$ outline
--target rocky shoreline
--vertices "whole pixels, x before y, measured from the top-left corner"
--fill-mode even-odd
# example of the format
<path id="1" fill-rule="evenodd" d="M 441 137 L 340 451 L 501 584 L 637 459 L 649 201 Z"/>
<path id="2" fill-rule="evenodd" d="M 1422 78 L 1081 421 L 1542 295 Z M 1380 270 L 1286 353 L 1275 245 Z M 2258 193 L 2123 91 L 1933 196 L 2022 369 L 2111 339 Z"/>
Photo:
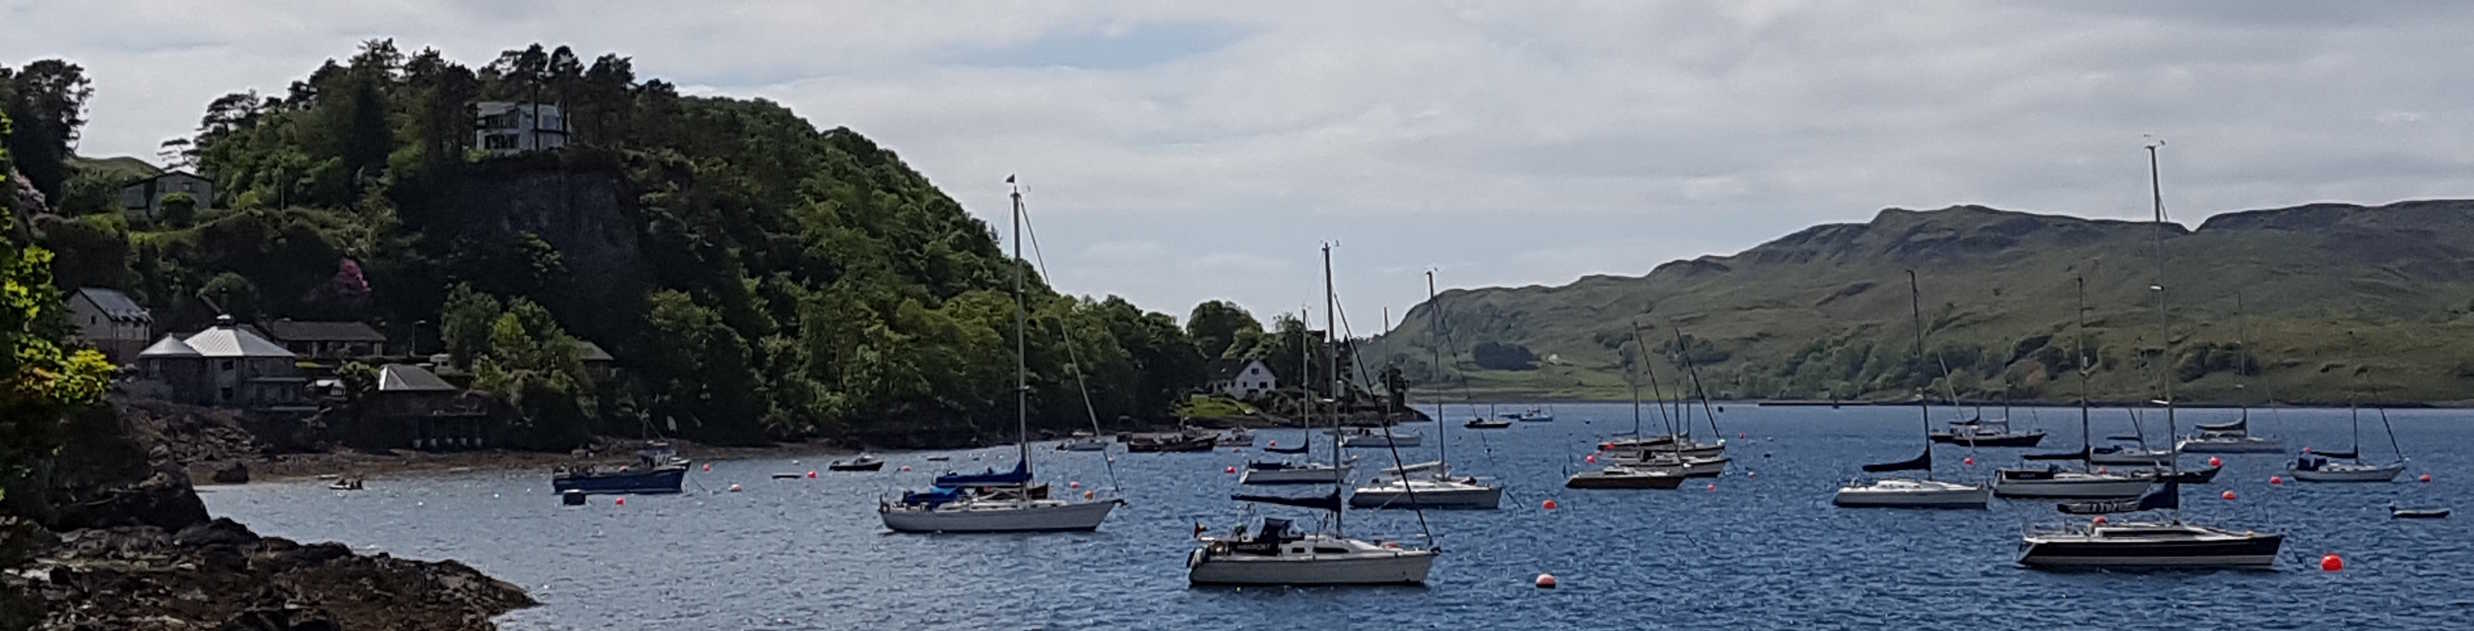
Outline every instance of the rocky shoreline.
<path id="1" fill-rule="evenodd" d="M 285 630 L 370 629 L 414 631 L 493 628 L 492 617 L 537 603 L 522 590 L 453 561 L 420 561 L 354 553 L 341 543 L 300 543 L 258 535 L 236 522 L 210 517 L 174 454 L 182 450 L 124 401 L 68 419 L 69 438 L 61 452 L 11 489 L 0 509 L 0 629 L 202 629 Z"/>

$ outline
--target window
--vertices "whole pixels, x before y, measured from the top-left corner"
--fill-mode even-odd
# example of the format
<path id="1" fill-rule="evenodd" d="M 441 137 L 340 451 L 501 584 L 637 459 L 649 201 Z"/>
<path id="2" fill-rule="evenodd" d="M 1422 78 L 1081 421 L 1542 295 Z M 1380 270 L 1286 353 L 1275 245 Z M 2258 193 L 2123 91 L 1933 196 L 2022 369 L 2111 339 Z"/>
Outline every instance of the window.
<path id="1" fill-rule="evenodd" d="M 515 149 L 517 145 L 516 138 L 513 134 L 495 134 L 484 137 L 484 149 L 499 150 Z"/>
<path id="2" fill-rule="evenodd" d="M 220 401 L 230 401 L 234 395 L 234 388 L 226 386 L 220 389 Z"/>
<path id="3" fill-rule="evenodd" d="M 221 360 L 220 369 L 224 371 L 231 371 L 234 367 L 234 360 Z"/>

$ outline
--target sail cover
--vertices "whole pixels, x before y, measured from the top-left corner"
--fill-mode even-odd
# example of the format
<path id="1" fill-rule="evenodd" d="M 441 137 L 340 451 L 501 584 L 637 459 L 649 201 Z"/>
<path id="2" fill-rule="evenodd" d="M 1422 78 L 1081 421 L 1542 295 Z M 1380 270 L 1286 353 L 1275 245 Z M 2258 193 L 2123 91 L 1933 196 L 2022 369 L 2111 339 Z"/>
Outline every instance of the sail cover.
<path id="1" fill-rule="evenodd" d="M 1237 494 L 1231 496 L 1233 500 L 1239 501 L 1261 503 L 1316 509 L 1336 512 L 1341 509 L 1341 496 L 1339 490 L 1335 490 L 1326 496 L 1299 497 Z"/>
<path id="2" fill-rule="evenodd" d="M 1883 472 L 1917 470 L 1932 470 L 1932 450 L 1928 447 L 1923 453 L 1916 458 L 1904 461 L 1888 463 L 1868 464 L 1862 465 L 1862 470 L 1866 472 Z"/>
<path id="3" fill-rule="evenodd" d="M 960 499 L 962 495 L 960 488 L 936 487 L 927 491 L 913 492 L 904 492 L 902 499 L 902 505 L 922 505 L 931 508 Z"/>
<path id="4" fill-rule="evenodd" d="M 2170 480 L 2140 498 L 2101 501 L 2067 502 L 2056 505 L 2059 511 L 2068 514 L 2084 515 L 2179 509 L 2179 482 Z"/>
<path id="5" fill-rule="evenodd" d="M 992 469 L 980 474 L 948 474 L 937 477 L 932 484 L 941 487 L 1010 486 L 1020 485 L 1028 482 L 1032 476 L 1027 467 L 1027 462 L 1018 462 L 1013 471 L 1000 473 Z"/>
<path id="6" fill-rule="evenodd" d="M 2329 450 L 2312 450 L 2310 454 L 2330 459 L 2359 459 L 2359 450 L 2336 451 Z"/>

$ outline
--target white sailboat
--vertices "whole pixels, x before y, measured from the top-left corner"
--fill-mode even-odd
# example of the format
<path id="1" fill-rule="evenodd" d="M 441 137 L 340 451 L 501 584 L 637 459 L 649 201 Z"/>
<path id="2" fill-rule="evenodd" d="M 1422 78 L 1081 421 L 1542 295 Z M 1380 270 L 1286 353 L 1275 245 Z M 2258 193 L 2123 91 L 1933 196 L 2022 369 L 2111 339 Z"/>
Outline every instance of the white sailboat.
<path id="1" fill-rule="evenodd" d="M 1639 489 L 1672 490 L 1680 487 L 1692 465 L 1693 456 L 1684 451 L 1693 441 L 1677 429 L 1676 415 L 1670 415 L 1663 402 L 1664 398 L 1645 354 L 1648 347 L 1639 334 L 1639 324 L 1635 322 L 1632 328 L 1636 361 L 1650 380 L 1653 396 L 1661 400 L 1658 410 L 1667 434 L 1643 440 L 1640 388 L 1629 363 L 1625 367 L 1625 376 L 1631 397 L 1634 422 L 1631 437 L 1619 449 L 1614 441 L 1600 446 L 1606 457 L 1602 468 L 1578 472 L 1567 478 L 1565 488 L 1584 489 Z M 1722 459 L 1717 465 L 1723 470 L 1724 463 Z"/>
<path id="2" fill-rule="evenodd" d="M 1500 507 L 1503 487 L 1468 476 L 1454 476 L 1449 468 L 1447 424 L 1437 423 L 1437 462 L 1387 469 L 1373 483 L 1357 488 L 1350 499 L 1350 506 L 1362 508 L 1420 508 L 1495 509 Z M 1432 270 L 1426 273 L 1429 288 L 1430 338 L 1439 336 L 1441 328 L 1441 308 L 1437 302 Z M 1441 343 L 1432 345 L 1435 365 L 1442 368 Z M 1444 403 L 1437 397 L 1435 419 L 1444 419 Z"/>
<path id="3" fill-rule="evenodd" d="M 1418 446 L 1423 442 L 1418 432 L 1395 432 L 1385 428 L 1353 428 L 1335 428 L 1333 432 L 1343 448 L 1368 448 L 1413 447 Z"/>
<path id="4" fill-rule="evenodd" d="M 2088 394 L 2090 373 L 2094 368 L 2085 351 L 2085 323 L 2084 277 L 2077 278 L 2076 326 L 2079 333 L 2074 358 L 2081 388 L 2080 397 L 2082 440 L 2080 450 L 2057 454 L 2029 454 L 2023 457 L 2029 460 L 2077 460 L 2083 467 L 2075 471 L 2049 465 L 2042 467 L 2005 467 L 1998 470 L 1992 484 L 1994 494 L 2007 498 L 2051 498 L 2096 499 L 2136 497 L 2148 491 L 2151 486 L 2151 478 L 2095 472 L 2091 465 L 2091 412 Z"/>
<path id="5" fill-rule="evenodd" d="M 1989 493 L 1985 486 L 1938 480 L 1933 477 L 1933 460 L 1932 419 L 1928 397 L 1920 390 L 1917 395 L 1924 433 L 1923 452 L 1916 458 L 1900 462 L 1862 465 L 1865 472 L 1923 471 L 1923 478 L 1895 478 L 1855 481 L 1839 489 L 1833 497 L 1833 504 L 1842 507 L 1937 508 L 1986 508 L 1989 502 Z M 1911 288 L 1911 307 L 1915 324 L 1916 352 L 1920 358 L 1924 352 L 1923 329 L 1920 308 L 1920 296 L 1914 271 L 1909 269 Z"/>
<path id="6" fill-rule="evenodd" d="M 2288 475 L 2299 481 L 2312 482 L 2391 482 L 2405 471 L 2406 462 L 2384 410 L 2379 410 L 2379 417 L 2397 459 L 2388 463 L 2370 463 L 2361 459 L 2359 407 L 2349 402 L 2352 443 L 2350 450 L 2342 452 L 2321 452 L 2300 456 L 2289 469 Z M 2361 377 L 2357 371 L 2356 380 Z"/>
<path id="7" fill-rule="evenodd" d="M 974 533 L 1095 530 L 1123 500 L 1115 498 L 1099 499 L 1087 493 L 1083 500 L 1048 498 L 1046 485 L 1033 483 L 1029 434 L 1027 428 L 1027 368 L 1024 361 L 1027 314 L 1023 296 L 1024 269 L 1029 263 L 1022 258 L 1023 203 L 1017 186 L 1011 192 L 1014 230 L 1017 409 L 1019 455 L 1014 471 L 939 476 L 931 491 L 905 493 L 898 501 L 879 501 L 879 515 L 887 528 L 896 532 Z"/>
<path id="8" fill-rule="evenodd" d="M 2283 442 L 2276 437 L 2257 434 L 2250 431 L 2249 405 L 2246 400 L 2236 421 L 2217 424 L 2197 424 L 2197 434 L 2186 437 L 2177 443 L 2177 449 L 2185 453 L 2282 453 Z M 2245 374 L 2247 383 L 2236 384 L 2237 390 L 2247 390 L 2248 384 L 2259 383 L 2263 390 L 2262 406 L 2272 408 L 2274 401 L 2272 385 L 2257 377 L 2258 369 L 2245 365 L 2238 371 Z M 2243 327 L 2239 328 L 2237 341 L 2247 356 L 2251 351 L 2248 342 L 2247 326 L 2248 318 L 2243 307 L 2242 293 L 2236 292 L 2236 312 L 2245 314 Z"/>
<path id="9" fill-rule="evenodd" d="M 1332 462 L 1318 462 L 1308 458 L 1293 460 L 1250 460 L 1240 476 L 1239 483 L 1248 485 L 1343 484 L 1348 480 L 1352 459 L 1334 451 Z M 1305 456 L 1310 454 L 1313 441 L 1312 417 L 1319 404 L 1311 388 L 1303 385 L 1311 381 L 1300 380 L 1301 407 L 1305 413 L 1301 415 L 1300 437 L 1296 445 L 1289 447 L 1270 446 L 1264 447 L 1265 452 Z M 1311 342 L 1305 337 L 1307 328 L 1303 326 L 1309 319 L 1309 313 L 1302 307 L 1297 320 L 1300 324 L 1300 375 L 1311 375 Z"/>
<path id="10" fill-rule="evenodd" d="M 1424 583 L 1440 549 L 1348 538 L 1343 529 L 1347 507 L 1337 486 L 1330 495 L 1321 497 L 1235 496 L 1240 501 L 1318 509 L 1330 512 L 1332 529 L 1329 533 L 1294 532 L 1290 520 L 1264 518 L 1261 527 L 1250 532 L 1242 525 L 1227 536 L 1208 536 L 1198 524 L 1196 538 L 1201 544 L 1185 558 L 1191 585 L 1367 585 Z M 1331 288 L 1329 245 L 1323 249 L 1327 303 L 1326 364 L 1336 393 L 1339 383 L 1330 335 L 1337 326 L 1337 300 Z M 1335 433 L 1333 450 L 1339 453 L 1339 441 Z M 1340 415 L 1334 410 L 1335 425 Z"/>
<path id="11" fill-rule="evenodd" d="M 2179 512 L 2180 470 L 2177 458 L 2169 462 L 2169 475 L 2159 489 L 2135 499 L 2061 504 L 2063 513 L 2082 515 L 2150 511 L 2164 511 L 2168 517 L 2164 521 L 2073 525 L 2030 531 L 2021 537 L 2018 563 L 2031 567 L 2193 568 L 2272 568 L 2283 540 L 2280 534 L 2232 530 L 2182 522 Z M 2161 339 L 2166 340 L 2165 358 L 2173 356 L 2170 314 L 2165 297 L 2164 214 L 2160 184 L 2156 185 L 2155 205 L 2157 228 L 2157 280 L 2150 288 L 2157 294 Z M 2157 375 L 2163 398 L 2168 437 L 2174 434 L 2173 376 L 2170 370 L 2160 368 Z M 2148 145 L 2153 179 L 2156 169 L 2156 144 Z"/>

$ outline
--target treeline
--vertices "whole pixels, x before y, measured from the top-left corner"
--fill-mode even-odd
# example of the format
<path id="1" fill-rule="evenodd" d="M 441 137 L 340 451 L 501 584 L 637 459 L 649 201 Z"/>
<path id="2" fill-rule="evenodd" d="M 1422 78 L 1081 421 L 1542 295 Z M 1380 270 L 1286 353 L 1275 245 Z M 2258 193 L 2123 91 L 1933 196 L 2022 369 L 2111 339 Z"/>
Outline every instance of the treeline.
<path id="1" fill-rule="evenodd" d="M 187 222 L 133 223 L 112 213 L 58 218 L 42 232 L 61 252 L 62 283 L 128 289 L 174 327 L 196 327 L 218 310 L 251 316 L 368 320 L 420 352 L 449 351 L 458 365 L 526 411 L 545 448 L 593 432 L 631 435 L 645 428 L 727 443 L 820 436 L 874 443 L 947 443 L 1012 435 L 1013 277 L 1026 274 L 1030 327 L 1025 353 L 1033 424 L 1056 429 L 1088 427 L 1087 412 L 1107 421 L 1156 419 L 1206 379 L 1205 353 L 1174 319 L 1113 297 L 1097 300 L 1060 296 L 1000 251 L 995 233 L 884 148 L 847 129 L 818 130 L 783 106 L 762 100 L 683 96 L 667 81 L 636 78 L 630 58 L 608 53 L 587 61 L 564 46 L 511 49 L 478 68 L 455 63 L 433 49 L 404 54 L 389 40 L 373 40 L 346 59 L 328 61 L 278 94 L 241 91 L 211 101 L 193 135 L 165 142 L 166 155 L 214 180 L 220 200 Z M 477 150 L 472 127 L 477 100 L 558 104 L 573 131 L 563 152 L 503 156 Z M 577 338 L 594 340 L 618 358 L 619 378 L 604 387 L 578 377 L 569 345 Z M 621 235 L 604 243 L 560 235 L 561 222 L 612 223 Z M 564 207 L 555 212 L 503 199 L 537 185 Z"/>

